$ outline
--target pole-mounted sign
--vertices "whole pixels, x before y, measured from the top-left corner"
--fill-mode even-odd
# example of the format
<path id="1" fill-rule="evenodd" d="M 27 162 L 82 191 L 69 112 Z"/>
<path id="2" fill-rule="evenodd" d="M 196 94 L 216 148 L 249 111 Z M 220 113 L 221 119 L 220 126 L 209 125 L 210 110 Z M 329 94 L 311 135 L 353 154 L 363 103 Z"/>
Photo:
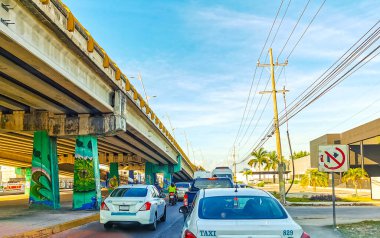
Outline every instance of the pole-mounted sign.
<path id="1" fill-rule="evenodd" d="M 319 153 L 318 170 L 324 172 L 331 172 L 332 182 L 332 191 L 333 213 L 333 226 L 335 230 L 337 228 L 336 223 L 335 194 L 335 185 L 334 172 L 346 172 L 349 167 L 349 147 L 346 145 L 328 145 L 324 146 L 319 146 Z"/>
<path id="2" fill-rule="evenodd" d="M 326 146 L 319 146 L 319 171 L 326 172 L 345 172 L 348 170 L 349 166 L 349 161 L 348 156 L 349 150 L 347 145 L 328 145 Z"/>

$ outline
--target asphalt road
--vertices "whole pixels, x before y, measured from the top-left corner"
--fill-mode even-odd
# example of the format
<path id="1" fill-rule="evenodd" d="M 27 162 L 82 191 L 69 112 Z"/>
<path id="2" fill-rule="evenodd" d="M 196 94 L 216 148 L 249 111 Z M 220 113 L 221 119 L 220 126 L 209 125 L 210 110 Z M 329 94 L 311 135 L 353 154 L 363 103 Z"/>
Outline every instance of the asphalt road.
<path id="1" fill-rule="evenodd" d="M 53 237 L 58 238 L 103 238 L 104 237 L 121 238 L 179 238 L 183 223 L 183 216 L 178 212 L 180 205 L 181 207 L 182 202 L 178 202 L 176 206 L 167 206 L 167 218 L 165 222 L 159 222 L 156 231 L 150 231 L 145 227 L 124 226 L 120 227 L 115 227 L 109 231 L 105 231 L 103 225 L 98 222 L 94 222 L 80 227 L 71 229 L 53 236 Z"/>
<path id="2" fill-rule="evenodd" d="M 73 238 L 86 237 L 92 238 L 101 237 L 111 237 L 120 238 L 124 237 L 133 238 L 179 238 L 183 223 L 183 216 L 177 212 L 182 202 L 173 207 L 168 207 L 167 212 L 167 218 L 166 222 L 158 224 L 158 228 L 155 232 L 149 231 L 144 227 L 117 227 L 107 232 L 100 223 L 95 222 L 57 234 L 52 237 L 69 237 Z M 314 238 L 322 237 L 323 238 L 341 238 L 342 236 L 332 228 L 332 207 L 309 207 L 286 207 L 286 208 L 293 218 L 297 222 L 302 226 L 304 230 Z M 346 207 L 337 207 L 337 224 L 358 222 L 365 220 L 380 220 L 380 207 L 368 206 L 362 206 Z"/>

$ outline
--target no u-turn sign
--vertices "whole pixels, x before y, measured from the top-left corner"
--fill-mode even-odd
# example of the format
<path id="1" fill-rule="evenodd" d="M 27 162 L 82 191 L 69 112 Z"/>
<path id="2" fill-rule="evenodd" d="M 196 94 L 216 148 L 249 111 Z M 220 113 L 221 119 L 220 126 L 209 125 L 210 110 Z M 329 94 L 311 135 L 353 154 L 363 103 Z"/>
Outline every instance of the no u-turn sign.
<path id="1" fill-rule="evenodd" d="M 319 171 L 328 172 L 344 172 L 348 170 L 349 166 L 349 160 L 348 153 L 349 155 L 349 150 L 347 145 L 329 145 L 325 146 L 319 146 Z"/>

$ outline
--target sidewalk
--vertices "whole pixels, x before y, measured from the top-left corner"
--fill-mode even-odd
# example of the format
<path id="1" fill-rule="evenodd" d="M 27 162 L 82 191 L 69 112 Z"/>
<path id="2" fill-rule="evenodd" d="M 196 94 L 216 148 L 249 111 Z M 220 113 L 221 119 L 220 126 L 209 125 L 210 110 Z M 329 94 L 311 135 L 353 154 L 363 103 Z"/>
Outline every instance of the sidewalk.
<path id="1" fill-rule="evenodd" d="M 57 210 L 43 209 L 28 209 L 28 196 L 24 194 L 20 195 L 0 196 L 0 237 L 50 237 L 51 234 L 80 225 L 99 220 L 99 211 L 72 211 L 72 191 L 61 191 L 61 208 Z M 14 235 L 27 232 L 28 234 L 24 236 L 16 236 Z"/>
<path id="2" fill-rule="evenodd" d="M 30 209 L 26 206 L 14 206 L 2 207 L 0 210 L 0 237 L 5 237 L 25 232 L 42 229 L 44 228 L 53 226 L 88 217 L 92 217 L 98 214 L 98 211 L 71 211 L 71 202 L 66 203 L 62 204 L 62 208 L 58 210 L 44 210 Z M 40 232 L 42 236 L 44 232 Z"/>

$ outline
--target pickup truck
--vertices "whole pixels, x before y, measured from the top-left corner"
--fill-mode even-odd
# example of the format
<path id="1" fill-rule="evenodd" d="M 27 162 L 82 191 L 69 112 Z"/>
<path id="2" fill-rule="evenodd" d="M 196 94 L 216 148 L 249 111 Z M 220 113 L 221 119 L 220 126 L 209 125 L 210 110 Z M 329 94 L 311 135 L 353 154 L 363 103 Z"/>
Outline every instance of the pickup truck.
<path id="1" fill-rule="evenodd" d="M 230 178 L 224 177 L 214 177 L 210 178 L 200 178 L 194 179 L 192 183 L 189 191 L 185 193 L 183 201 L 183 205 L 187 207 L 192 205 L 192 203 L 197 193 L 200 189 L 219 188 L 233 188 L 234 186 Z"/>

